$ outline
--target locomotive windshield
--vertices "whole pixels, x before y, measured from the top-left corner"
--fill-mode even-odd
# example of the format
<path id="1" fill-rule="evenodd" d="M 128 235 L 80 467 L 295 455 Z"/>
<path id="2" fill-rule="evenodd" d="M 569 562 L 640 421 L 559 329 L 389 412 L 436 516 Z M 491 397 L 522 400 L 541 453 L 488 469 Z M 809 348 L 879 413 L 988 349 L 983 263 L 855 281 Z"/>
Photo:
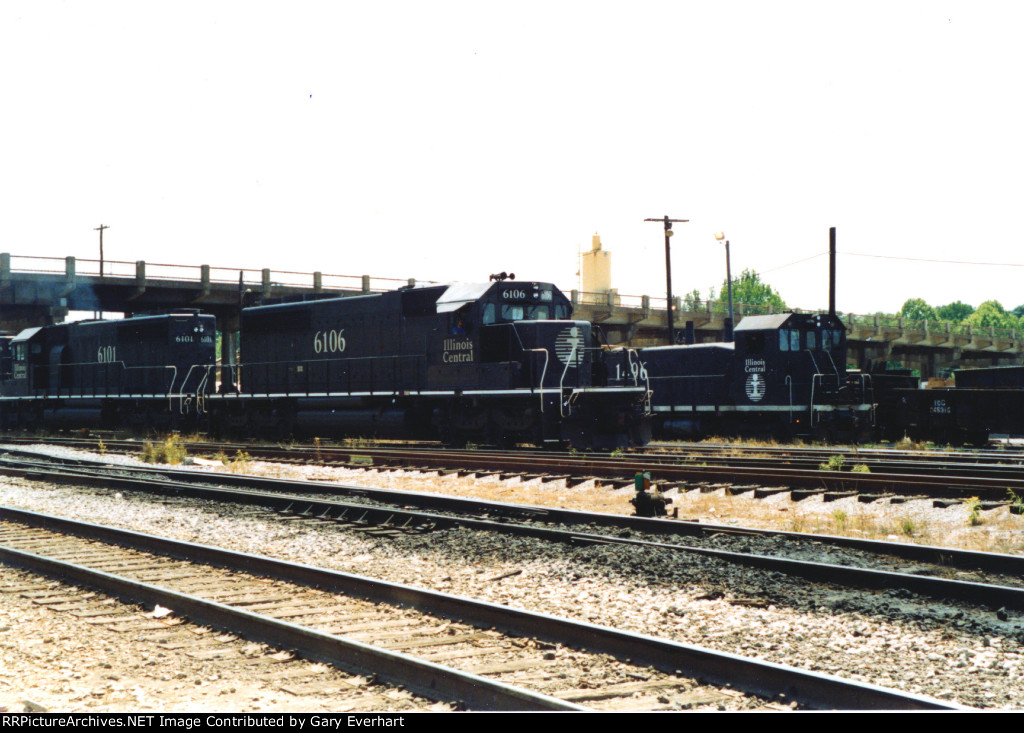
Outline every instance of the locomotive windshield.
<path id="1" fill-rule="evenodd" d="M 564 320 L 569 318 L 569 310 L 566 306 L 559 304 L 538 303 L 522 304 L 504 303 L 500 304 L 500 309 L 495 303 L 488 303 L 483 306 L 482 321 L 484 325 L 500 322 L 531 320 Z"/>
<path id="2" fill-rule="evenodd" d="M 832 351 L 842 348 L 842 331 L 833 329 L 808 330 L 803 332 L 799 329 L 779 329 L 779 351 L 788 351 L 815 350 Z"/>

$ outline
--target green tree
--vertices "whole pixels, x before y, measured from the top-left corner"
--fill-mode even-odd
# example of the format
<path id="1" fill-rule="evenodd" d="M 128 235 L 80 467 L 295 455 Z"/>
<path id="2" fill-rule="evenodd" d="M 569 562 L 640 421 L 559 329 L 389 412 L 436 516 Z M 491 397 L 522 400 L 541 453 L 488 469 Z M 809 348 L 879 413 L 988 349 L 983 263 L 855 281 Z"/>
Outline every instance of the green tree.
<path id="1" fill-rule="evenodd" d="M 1010 312 L 1018 318 L 1024 318 L 1024 305 L 1019 305 Z"/>
<path id="2" fill-rule="evenodd" d="M 903 318 L 920 321 L 927 320 L 937 320 L 937 315 L 935 309 L 920 298 L 912 298 L 904 302 L 899 314 Z"/>
<path id="3" fill-rule="evenodd" d="M 733 291 L 733 300 L 735 304 L 742 304 L 746 306 L 758 306 L 763 307 L 772 306 L 776 312 L 786 310 L 787 306 L 785 302 L 777 292 L 769 285 L 761 280 L 760 275 L 752 270 L 744 270 L 738 278 L 734 278 L 732 283 Z M 722 288 L 717 299 L 717 304 L 728 304 L 728 281 L 723 281 Z"/>
<path id="4" fill-rule="evenodd" d="M 969 325 L 981 327 L 993 327 L 1003 329 L 1018 329 L 1022 326 L 1020 320 L 1011 313 L 1007 312 L 998 301 L 990 300 L 982 303 L 964 322 Z"/>
<path id="5" fill-rule="evenodd" d="M 695 289 L 691 292 L 686 294 L 683 298 L 683 309 L 687 311 L 696 311 L 705 309 L 704 302 L 701 297 L 699 289 Z"/>
<path id="6" fill-rule="evenodd" d="M 937 318 L 944 321 L 948 321 L 956 323 L 961 323 L 975 311 L 974 307 L 968 304 L 964 304 L 959 300 L 949 304 L 937 307 L 936 312 Z"/>

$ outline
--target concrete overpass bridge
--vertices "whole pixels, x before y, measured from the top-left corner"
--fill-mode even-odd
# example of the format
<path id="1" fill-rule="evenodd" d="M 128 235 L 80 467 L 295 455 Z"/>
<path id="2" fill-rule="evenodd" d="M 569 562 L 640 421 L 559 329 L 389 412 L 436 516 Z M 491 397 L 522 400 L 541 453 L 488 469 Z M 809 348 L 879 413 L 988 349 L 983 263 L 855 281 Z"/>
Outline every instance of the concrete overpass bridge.
<path id="1" fill-rule="evenodd" d="M 0 253 L 0 332 L 16 332 L 24 328 L 60 322 L 72 311 L 99 311 L 128 314 L 164 309 L 197 308 L 216 315 L 219 329 L 231 343 L 238 329 L 240 308 L 262 300 L 309 294 L 354 295 L 396 289 L 415 280 L 309 273 L 136 262 L 28 256 Z M 876 359 L 903 362 L 906 367 L 919 369 L 924 379 L 961 366 L 1024 363 L 1024 339 L 1020 332 L 873 316 L 840 314 L 848 329 L 849 363 L 859 366 Z M 665 343 L 667 328 L 666 298 L 621 295 L 614 291 L 600 293 L 570 292 L 577 318 L 601 324 L 612 343 L 639 346 Z M 725 314 L 719 303 L 692 303 L 674 298 L 674 322 L 681 330 L 687 321 L 693 322 L 697 341 L 721 340 Z M 736 320 L 755 311 L 737 303 Z"/>
<path id="2" fill-rule="evenodd" d="M 847 327 L 848 363 L 858 368 L 878 360 L 901 362 L 907 369 L 919 369 L 922 379 L 943 375 L 955 368 L 999 365 L 1024 364 L 1024 332 L 992 328 L 982 328 L 937 321 L 918 321 L 896 317 L 848 314 L 840 314 Z M 615 293 L 582 293 L 572 290 L 572 299 L 577 317 L 599 323 L 604 327 L 611 342 L 639 346 L 666 344 L 667 327 L 666 299 L 647 296 L 628 296 Z M 678 330 L 688 321 L 694 322 L 697 343 L 722 340 L 727 312 L 721 303 L 707 301 L 689 302 L 674 298 L 674 323 Z M 736 303 L 735 310 L 737 323 L 744 315 L 773 313 L 770 307 L 752 308 Z"/>

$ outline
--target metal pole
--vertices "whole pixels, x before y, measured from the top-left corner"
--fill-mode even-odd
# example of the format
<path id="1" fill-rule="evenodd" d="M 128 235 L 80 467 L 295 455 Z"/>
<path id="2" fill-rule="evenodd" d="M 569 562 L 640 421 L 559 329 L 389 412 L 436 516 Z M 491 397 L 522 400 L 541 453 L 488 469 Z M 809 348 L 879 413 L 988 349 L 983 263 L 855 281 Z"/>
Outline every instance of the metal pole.
<path id="1" fill-rule="evenodd" d="M 735 327 L 733 300 L 733 295 L 730 258 L 729 240 L 725 241 L 727 265 L 727 279 L 728 301 L 730 328 L 729 341 L 733 340 L 732 332 Z"/>
<path id="2" fill-rule="evenodd" d="M 94 228 L 95 231 L 99 231 L 99 275 L 103 276 L 104 262 L 103 237 L 103 231 L 110 227 L 102 224 L 97 228 Z"/>
<path id="3" fill-rule="evenodd" d="M 830 280 L 829 289 L 829 314 L 835 317 L 836 311 L 836 304 L 835 300 L 836 290 L 836 227 L 831 227 L 829 231 L 830 247 L 830 255 L 829 276 Z"/>
<path id="4" fill-rule="evenodd" d="M 673 302 L 671 271 L 670 240 L 673 232 L 666 214 L 664 225 L 665 225 L 665 249 L 666 271 L 667 303 L 667 325 L 668 331 L 667 336 L 669 345 L 674 344 L 674 325 Z"/>
<path id="5" fill-rule="evenodd" d="M 663 222 L 665 233 L 666 282 L 667 288 L 667 309 L 668 345 L 674 344 L 674 327 L 671 270 L 670 239 L 673 234 L 671 223 L 684 223 L 690 220 L 673 220 L 666 215 L 662 218 L 648 218 L 643 221 L 656 221 Z"/>

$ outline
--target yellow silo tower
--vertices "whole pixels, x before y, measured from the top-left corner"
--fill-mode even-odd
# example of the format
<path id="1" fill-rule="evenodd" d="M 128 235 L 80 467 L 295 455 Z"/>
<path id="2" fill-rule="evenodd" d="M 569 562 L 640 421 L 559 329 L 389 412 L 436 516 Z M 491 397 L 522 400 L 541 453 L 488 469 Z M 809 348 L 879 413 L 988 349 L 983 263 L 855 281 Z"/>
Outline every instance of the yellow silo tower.
<path id="1" fill-rule="evenodd" d="M 592 294 L 600 293 L 605 294 L 611 290 L 611 263 L 610 252 L 603 250 L 599 234 L 595 233 L 592 238 L 592 249 L 581 254 L 581 290 L 586 300 L 596 301 Z"/>

